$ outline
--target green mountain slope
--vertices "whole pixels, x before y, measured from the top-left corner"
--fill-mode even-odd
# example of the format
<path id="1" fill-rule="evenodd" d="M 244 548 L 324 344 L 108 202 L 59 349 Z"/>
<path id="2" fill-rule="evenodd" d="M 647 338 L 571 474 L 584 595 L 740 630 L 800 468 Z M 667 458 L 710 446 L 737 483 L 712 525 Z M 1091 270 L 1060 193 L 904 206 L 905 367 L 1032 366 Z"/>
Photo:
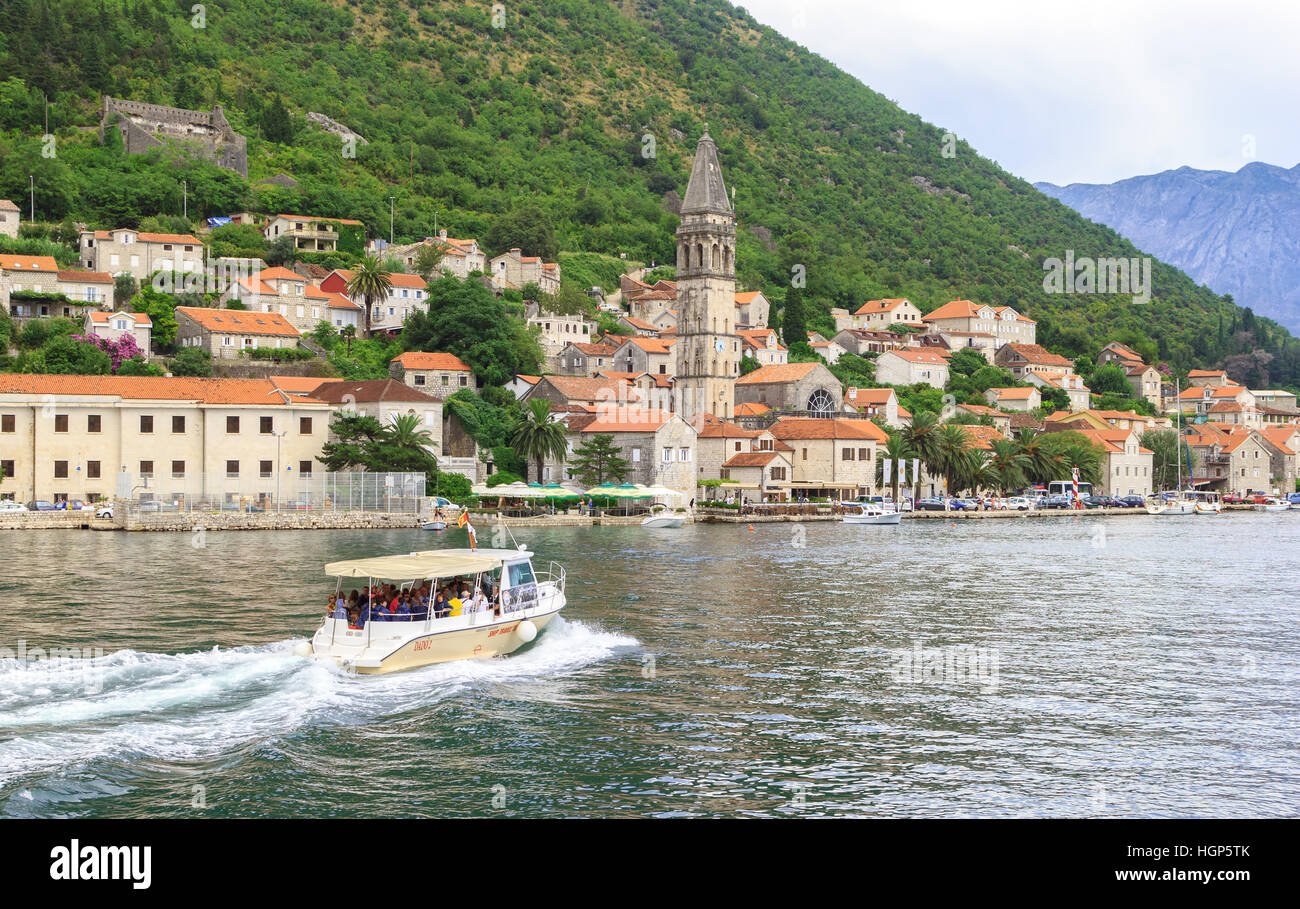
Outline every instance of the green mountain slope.
<path id="1" fill-rule="evenodd" d="M 538 216 L 553 227 L 555 248 L 671 262 L 676 218 L 663 196 L 684 191 L 690 153 L 706 121 L 718 144 L 740 218 L 739 279 L 779 301 L 796 265 L 806 270 L 811 327 L 825 327 L 827 310 L 883 296 L 907 296 L 927 310 L 958 297 L 1014 306 L 1040 322 L 1039 342 L 1069 355 L 1090 354 L 1108 340 L 1153 339 L 1161 358 L 1176 368 L 1232 363 L 1274 383 L 1300 382 L 1300 353 L 1288 333 L 1156 262 L 1153 303 L 1134 306 L 1128 297 L 1045 294 L 1041 261 L 1049 257 L 1133 257 L 1141 253 L 1109 229 L 1089 222 L 957 141 L 946 158 L 944 130 L 924 122 L 725 2 L 682 0 L 509 2 L 499 29 L 490 3 L 422 0 L 213 0 L 196 29 L 190 0 L 9 0 L 0 13 L 0 197 L 26 199 L 29 174 L 36 174 L 38 215 L 120 225 L 160 212 L 180 213 L 182 178 L 188 181 L 190 216 L 227 213 L 242 207 L 361 218 L 372 234 L 387 236 L 391 196 L 397 239 L 431 235 L 435 218 L 455 236 L 479 236 L 494 254 L 520 234 L 534 236 Z M 207 109 L 218 102 L 249 140 L 250 180 L 198 164 L 124 156 L 93 133 L 101 91 L 141 101 Z M 320 111 L 344 123 L 370 141 L 346 159 L 338 138 L 306 123 L 306 111 Z M 41 157 L 45 93 L 59 155 Z M 257 182 L 283 172 L 299 181 L 294 190 Z"/>

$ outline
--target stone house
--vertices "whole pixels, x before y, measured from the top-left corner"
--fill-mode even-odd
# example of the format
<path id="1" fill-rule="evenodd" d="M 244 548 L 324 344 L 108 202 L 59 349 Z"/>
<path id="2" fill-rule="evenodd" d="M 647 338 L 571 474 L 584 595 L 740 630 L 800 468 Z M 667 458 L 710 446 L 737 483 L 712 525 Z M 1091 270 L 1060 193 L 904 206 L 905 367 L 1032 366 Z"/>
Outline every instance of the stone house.
<path id="1" fill-rule="evenodd" d="M 490 272 L 495 286 L 499 289 L 522 289 L 527 283 L 536 283 L 543 294 L 555 294 L 559 292 L 561 284 L 560 266 L 556 263 L 546 263 L 538 256 L 524 256 L 519 248 L 513 248 L 489 260 Z"/>
<path id="2" fill-rule="evenodd" d="M 84 334 L 105 338 L 111 341 L 123 336 L 131 336 L 146 357 L 150 355 L 152 325 L 150 317 L 144 313 L 92 311 L 85 315 Z"/>
<path id="3" fill-rule="evenodd" d="M 392 359 L 389 366 L 390 375 L 395 379 L 418 391 L 443 399 L 464 388 L 475 389 L 478 383 L 470 367 L 455 355 L 448 353 L 407 351 Z"/>
<path id="4" fill-rule="evenodd" d="M 239 358 L 242 351 L 260 348 L 297 349 L 301 334 L 287 318 L 277 313 L 262 313 L 247 311 L 198 307 L 177 307 L 175 311 L 177 323 L 177 344 L 184 347 L 195 346 L 207 349 L 213 358 L 228 359 Z"/>
<path id="5" fill-rule="evenodd" d="M 974 303 L 968 300 L 956 300 L 943 305 L 924 316 L 922 321 L 934 330 L 967 333 L 984 333 L 994 336 L 996 348 L 1000 348 L 1007 344 L 1036 345 L 1036 322 L 1022 315 L 1009 306 L 996 306 Z"/>
<path id="6" fill-rule="evenodd" d="M 567 454 L 563 463 L 548 458 L 543 464 L 543 475 L 539 482 L 578 482 L 569 463 L 575 449 L 590 441 L 596 435 L 610 435 L 622 458 L 628 462 L 630 470 L 623 482 L 647 485 L 661 485 L 682 493 L 683 506 L 696 496 L 696 429 L 678 416 L 661 410 L 612 406 L 593 413 L 570 416 L 566 421 L 568 435 Z"/>
<path id="7" fill-rule="evenodd" d="M 938 388 L 943 388 L 949 380 L 949 369 L 947 357 L 933 349 L 908 349 L 886 350 L 876 358 L 875 365 L 876 381 L 891 385 L 906 385 L 922 383 Z"/>
<path id="8" fill-rule="evenodd" d="M 594 343 L 570 342 L 560 351 L 558 365 L 555 371 L 562 375 L 591 377 L 604 370 L 611 369 L 614 361 L 614 355 L 618 348 L 611 344 L 602 342 Z"/>
<path id="9" fill-rule="evenodd" d="M 461 239 L 449 237 L 446 230 L 441 230 L 437 238 L 430 237 L 415 243 L 390 247 L 384 253 L 386 257 L 398 258 L 409 272 L 416 268 L 419 251 L 426 246 L 443 251 L 439 268 L 464 281 L 473 272 L 487 273 L 486 256 L 475 239 Z"/>
<path id="10" fill-rule="evenodd" d="M 738 329 L 735 333 L 740 337 L 742 354 L 755 360 L 762 366 L 788 363 L 788 349 L 780 343 L 775 330 L 769 328 L 755 329 Z"/>
<path id="11" fill-rule="evenodd" d="M 858 388 L 850 386 L 845 393 L 843 404 L 845 412 L 856 412 L 869 419 L 879 417 L 891 428 L 902 428 L 911 417 L 910 413 L 899 404 L 897 394 L 893 388 Z"/>
<path id="12" fill-rule="evenodd" d="M 554 372 L 560 371 L 561 354 L 569 344 L 576 342 L 589 343 L 592 339 L 598 323 L 585 319 L 582 315 L 546 313 L 535 304 L 530 304 L 527 316 L 527 325 L 536 331 L 546 359 L 546 370 Z"/>
<path id="13" fill-rule="evenodd" d="M 292 239 L 295 250 L 311 252 L 334 252 L 338 250 L 341 224 L 364 228 L 362 222 L 352 219 L 333 218 L 287 214 L 277 214 L 266 221 L 262 228 L 263 235 L 269 243 L 286 236 Z"/>
<path id="14" fill-rule="evenodd" d="M 616 371 L 634 373 L 650 373 L 654 375 L 673 376 L 677 372 L 674 348 L 675 339 L 668 339 L 633 336 L 627 338 L 616 350 L 612 357 L 611 368 Z"/>
<path id="15" fill-rule="evenodd" d="M 1006 388 L 991 388 L 985 391 L 985 398 L 990 406 L 1007 411 L 1030 412 L 1041 406 L 1041 392 L 1035 387 L 1010 387 Z"/>
<path id="16" fill-rule="evenodd" d="M 847 352 L 859 356 L 909 347 L 908 336 L 887 331 L 855 330 L 848 329 L 837 332 L 832 340 Z"/>
<path id="17" fill-rule="evenodd" d="M 850 314 L 835 317 L 837 331 L 854 330 L 883 330 L 894 324 L 900 324 L 921 326 L 922 320 L 922 311 L 907 299 L 898 298 L 868 301 Z"/>
<path id="18" fill-rule="evenodd" d="M 204 253 L 201 241 L 189 234 L 165 234 L 142 232 L 132 229 L 117 229 L 97 231 L 83 231 L 80 236 L 80 262 L 86 269 L 115 275 L 129 274 L 143 284 L 156 272 L 190 273 L 203 271 Z"/>
<path id="19" fill-rule="evenodd" d="M 768 327 L 771 306 L 770 302 L 761 291 L 735 292 L 736 318 L 736 328 L 747 328 L 754 329 Z"/>
<path id="20" fill-rule="evenodd" d="M 20 224 L 20 211 L 17 205 L 8 199 L 0 199 L 0 235 L 17 238 Z"/>

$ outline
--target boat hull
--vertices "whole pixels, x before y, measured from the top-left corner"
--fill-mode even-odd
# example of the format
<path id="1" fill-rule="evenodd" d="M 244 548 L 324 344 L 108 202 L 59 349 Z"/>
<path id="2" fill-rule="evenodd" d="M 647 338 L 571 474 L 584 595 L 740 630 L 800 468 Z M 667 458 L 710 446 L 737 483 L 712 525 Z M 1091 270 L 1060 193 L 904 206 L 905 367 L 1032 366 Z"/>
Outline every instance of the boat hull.
<path id="1" fill-rule="evenodd" d="M 668 516 L 660 517 L 656 516 L 647 518 L 642 521 L 640 526 L 652 528 L 679 528 L 683 526 L 685 520 L 684 516 Z"/>
<path id="2" fill-rule="evenodd" d="M 847 514 L 843 516 L 842 522 L 846 524 L 894 525 L 900 524 L 902 515 L 899 513 L 883 513 L 885 514 L 863 515 L 855 515 Z"/>
<path id="3" fill-rule="evenodd" d="M 513 652 L 528 643 L 541 633 L 564 606 L 563 595 L 557 595 L 535 608 L 502 617 L 482 614 L 431 619 L 417 623 L 375 622 L 368 629 L 350 629 L 345 620 L 327 619 L 310 642 L 314 658 L 333 662 L 345 669 L 361 674 L 384 674 L 415 669 L 434 664 L 470 659 L 485 659 Z M 533 635 L 521 634 L 520 624 L 530 622 L 534 629 Z"/>
<path id="4" fill-rule="evenodd" d="M 1195 513 L 1199 515 L 1216 515 L 1221 513 L 1221 506 L 1214 504 L 1197 503 L 1195 507 Z"/>

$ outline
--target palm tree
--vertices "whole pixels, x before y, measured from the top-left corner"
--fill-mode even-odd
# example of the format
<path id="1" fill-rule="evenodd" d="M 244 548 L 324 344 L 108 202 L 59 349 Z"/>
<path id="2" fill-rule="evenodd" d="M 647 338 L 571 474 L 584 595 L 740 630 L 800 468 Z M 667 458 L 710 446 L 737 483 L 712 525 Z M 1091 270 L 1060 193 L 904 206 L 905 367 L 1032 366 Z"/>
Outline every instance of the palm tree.
<path id="1" fill-rule="evenodd" d="M 413 451 L 418 449 L 427 450 L 434 448 L 437 444 L 428 431 L 421 429 L 418 414 L 403 414 L 394 417 L 390 425 L 386 430 L 386 441 L 400 448 Z"/>
<path id="2" fill-rule="evenodd" d="M 1004 496 L 1025 485 L 1027 471 L 1030 465 L 1030 459 L 1016 442 L 1009 439 L 998 439 L 991 442 L 991 452 L 986 462 L 987 467 L 991 474 L 992 484 Z"/>
<path id="3" fill-rule="evenodd" d="M 949 495 L 956 494 L 957 484 L 964 474 L 970 472 L 968 453 L 970 438 L 964 427 L 959 424 L 948 423 L 938 426 L 935 431 L 934 450 L 931 462 L 926 465 L 932 474 L 943 474 L 945 478 L 945 486 Z"/>
<path id="4" fill-rule="evenodd" d="M 927 411 L 914 413 L 907 427 L 903 432 L 906 447 L 911 457 L 919 459 L 925 464 L 928 470 L 935 454 L 936 437 L 935 432 L 938 425 L 938 416 L 932 412 Z M 919 473 L 914 479 L 914 500 L 919 500 L 921 483 Z"/>
<path id="5" fill-rule="evenodd" d="M 1034 482 L 1046 483 L 1059 478 L 1056 474 L 1058 466 L 1052 453 L 1044 443 L 1043 436 L 1038 432 L 1026 429 L 1020 437 L 1018 448 L 1027 460 L 1025 468 L 1026 478 Z"/>
<path id="6" fill-rule="evenodd" d="M 339 328 L 339 333 L 346 343 L 346 353 L 350 358 L 351 350 L 351 344 L 356 335 L 356 326 L 349 324 Z"/>
<path id="7" fill-rule="evenodd" d="M 567 440 L 564 426 L 550 419 L 550 402 L 539 398 L 528 402 L 528 406 L 509 432 L 508 443 L 525 463 L 525 480 L 527 480 L 527 462 L 535 459 L 537 466 L 537 481 L 541 482 L 543 471 L 543 462 L 547 456 L 562 461 L 567 453 Z"/>
<path id="8" fill-rule="evenodd" d="M 390 273 L 376 256 L 366 256 L 352 277 L 347 283 L 347 294 L 354 300 L 360 297 L 364 299 L 365 313 L 365 333 L 368 338 L 371 332 L 371 317 L 375 299 L 385 297 L 392 288 Z"/>

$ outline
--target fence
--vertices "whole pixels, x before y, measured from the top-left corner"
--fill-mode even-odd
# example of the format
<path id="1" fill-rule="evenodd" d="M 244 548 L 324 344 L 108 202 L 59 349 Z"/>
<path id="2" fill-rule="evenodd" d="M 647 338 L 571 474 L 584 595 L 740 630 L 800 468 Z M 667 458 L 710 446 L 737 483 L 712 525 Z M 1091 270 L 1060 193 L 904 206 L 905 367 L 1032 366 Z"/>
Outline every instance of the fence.
<path id="1" fill-rule="evenodd" d="M 277 476 L 272 472 L 236 476 L 206 473 L 136 475 L 122 472 L 118 477 L 117 497 L 142 513 L 161 512 L 314 512 L 355 512 L 418 513 L 425 494 L 426 480 L 424 472 L 399 473 L 325 472 L 305 474 L 294 471 L 286 471 Z"/>

